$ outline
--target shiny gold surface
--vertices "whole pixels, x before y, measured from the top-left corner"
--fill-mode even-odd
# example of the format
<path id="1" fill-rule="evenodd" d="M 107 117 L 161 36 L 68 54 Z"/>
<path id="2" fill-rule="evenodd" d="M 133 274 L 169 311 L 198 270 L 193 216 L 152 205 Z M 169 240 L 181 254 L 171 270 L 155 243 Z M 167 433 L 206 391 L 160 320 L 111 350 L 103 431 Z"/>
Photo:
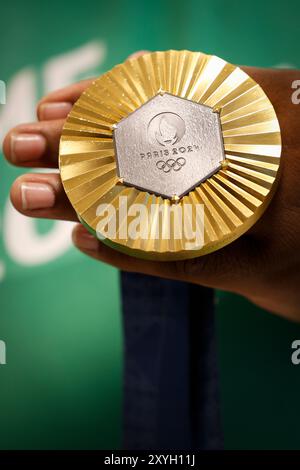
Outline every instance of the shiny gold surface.
<path id="1" fill-rule="evenodd" d="M 66 121 L 61 138 L 59 159 L 61 176 L 65 190 L 73 206 L 83 222 L 94 233 L 100 218 L 95 213 L 99 204 L 113 204 L 117 209 L 119 197 L 125 194 L 128 198 L 128 205 L 138 202 L 148 207 L 152 204 L 169 206 L 173 202 L 120 183 L 117 173 L 113 139 L 113 126 L 162 90 L 186 99 L 209 106 L 220 112 L 220 117 L 226 157 L 225 163 L 219 171 L 177 202 L 177 205 L 204 203 L 204 247 L 197 251 L 185 249 L 185 240 L 178 240 L 171 235 L 171 240 L 151 238 L 151 229 L 154 234 L 157 218 L 153 218 L 149 239 L 111 239 L 105 241 L 115 248 L 135 256 L 160 260 L 185 259 L 209 253 L 233 241 L 251 227 L 261 215 L 271 200 L 277 181 L 281 150 L 280 128 L 273 106 L 260 86 L 239 68 L 217 57 L 189 51 L 152 52 L 138 58 L 130 59 L 98 78 L 81 96 L 74 106 Z M 126 221 L 120 220 L 120 226 Z"/>

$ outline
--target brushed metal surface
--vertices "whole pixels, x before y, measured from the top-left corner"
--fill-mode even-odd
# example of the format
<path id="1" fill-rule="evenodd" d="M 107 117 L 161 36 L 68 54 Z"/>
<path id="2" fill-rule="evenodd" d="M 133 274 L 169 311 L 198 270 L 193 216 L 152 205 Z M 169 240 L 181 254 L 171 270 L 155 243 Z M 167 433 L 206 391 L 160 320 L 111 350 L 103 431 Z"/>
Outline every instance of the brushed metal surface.
<path id="1" fill-rule="evenodd" d="M 114 129 L 114 136 L 118 173 L 119 177 L 123 179 L 124 183 L 160 196 L 171 198 L 175 196 L 181 197 L 219 170 L 224 159 L 224 149 L 221 131 L 219 114 L 211 108 L 168 93 L 160 93 L 118 123 Z"/>

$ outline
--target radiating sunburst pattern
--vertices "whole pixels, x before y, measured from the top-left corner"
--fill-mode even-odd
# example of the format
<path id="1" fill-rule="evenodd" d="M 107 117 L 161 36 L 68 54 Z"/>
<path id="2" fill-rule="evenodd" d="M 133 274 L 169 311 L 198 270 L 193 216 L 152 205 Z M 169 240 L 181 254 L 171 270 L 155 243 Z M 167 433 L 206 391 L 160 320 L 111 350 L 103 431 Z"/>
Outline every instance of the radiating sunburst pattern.
<path id="1" fill-rule="evenodd" d="M 281 152 L 281 140 L 279 124 L 273 106 L 260 86 L 241 69 L 217 57 L 196 52 L 171 50 L 166 52 L 156 52 L 130 59 L 98 78 L 81 96 L 74 106 L 65 123 L 60 144 L 60 171 L 65 190 L 73 206 L 85 225 L 94 232 L 99 229 L 101 214 L 96 215 L 99 204 L 112 204 L 118 214 L 120 196 L 127 197 L 128 204 L 141 203 L 148 207 L 152 205 L 165 208 L 160 216 L 152 214 L 148 238 L 119 238 L 118 234 L 127 220 L 117 217 L 117 236 L 105 241 L 121 251 L 145 258 L 164 260 L 190 258 L 211 252 L 231 242 L 251 227 L 267 207 L 276 186 Z M 155 232 L 158 219 L 162 218 L 162 231 L 164 226 L 164 217 L 173 201 L 119 183 L 117 172 L 113 136 L 113 126 L 156 95 L 161 89 L 172 94 L 219 110 L 226 158 L 226 164 L 216 173 L 185 196 L 176 204 L 183 209 L 186 204 L 204 204 L 204 245 L 198 250 L 187 249 L 184 237 L 178 240 L 171 234 L 170 238 L 152 236 Z"/>

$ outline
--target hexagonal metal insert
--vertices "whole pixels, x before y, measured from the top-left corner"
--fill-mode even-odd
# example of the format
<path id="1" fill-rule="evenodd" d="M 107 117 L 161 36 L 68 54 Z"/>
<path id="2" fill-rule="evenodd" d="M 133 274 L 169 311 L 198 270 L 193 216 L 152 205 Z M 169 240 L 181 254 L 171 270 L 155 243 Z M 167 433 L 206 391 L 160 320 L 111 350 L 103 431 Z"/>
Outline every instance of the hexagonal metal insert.
<path id="1" fill-rule="evenodd" d="M 160 93 L 118 123 L 114 130 L 114 137 L 119 177 L 123 179 L 124 183 L 161 196 L 171 198 L 175 196 L 181 197 L 219 170 L 224 159 L 224 149 L 219 116 L 212 108 L 166 93 Z"/>

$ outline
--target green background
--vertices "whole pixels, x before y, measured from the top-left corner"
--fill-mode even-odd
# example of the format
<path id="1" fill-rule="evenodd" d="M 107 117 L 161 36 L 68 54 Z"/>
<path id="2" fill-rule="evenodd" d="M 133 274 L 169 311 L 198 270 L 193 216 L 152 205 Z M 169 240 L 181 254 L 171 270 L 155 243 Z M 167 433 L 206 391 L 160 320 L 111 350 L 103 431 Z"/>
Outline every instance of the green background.
<path id="1" fill-rule="evenodd" d="M 122 326 L 119 276 L 116 270 L 86 258 L 73 249 L 69 240 L 70 224 L 30 220 L 16 214 L 8 202 L 9 185 L 20 172 L 1 160 L 0 211 L 0 338 L 7 344 L 7 365 L 0 365 L 0 448 L 50 449 L 110 449 L 120 446 L 121 422 Z M 0 105 L 0 139 L 13 124 L 34 119 L 34 102 L 50 89 L 67 84 L 85 76 L 100 74 L 135 50 L 191 49 L 216 54 L 233 63 L 271 67 L 278 66 L 300 67 L 299 40 L 300 3 L 295 1 L 194 1 L 122 1 L 106 2 L 102 0 L 87 2 L 53 0 L 47 3 L 15 0 L 1 4 L 0 55 L 0 78 L 7 83 L 7 105 Z M 220 292 L 217 299 L 217 323 L 221 377 L 222 413 L 226 448 L 245 449 L 300 449 L 298 430 L 300 371 L 290 360 L 292 341 L 300 337 L 300 327 L 255 308 L 244 299 Z M 34 251 L 38 244 L 39 254 Z"/>

